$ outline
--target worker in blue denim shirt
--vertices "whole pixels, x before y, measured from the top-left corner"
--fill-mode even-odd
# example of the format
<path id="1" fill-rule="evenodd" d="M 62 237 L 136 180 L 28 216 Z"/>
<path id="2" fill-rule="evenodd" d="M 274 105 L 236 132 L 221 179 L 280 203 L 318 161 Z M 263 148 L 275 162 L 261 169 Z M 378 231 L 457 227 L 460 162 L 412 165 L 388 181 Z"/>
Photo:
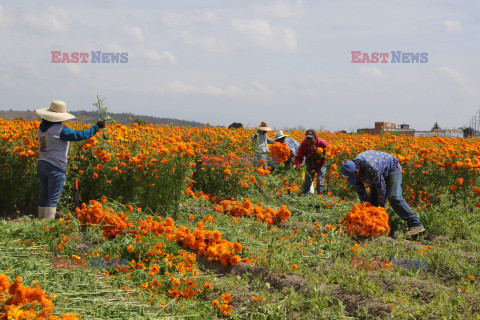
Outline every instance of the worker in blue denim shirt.
<path id="1" fill-rule="evenodd" d="M 38 130 L 39 148 L 39 159 L 37 165 L 37 172 L 40 184 L 41 191 L 38 209 L 38 219 L 55 219 L 56 210 L 65 182 L 66 178 L 67 158 L 69 146 L 69 141 L 78 141 L 85 140 L 94 136 L 100 129 L 105 127 L 105 121 L 99 121 L 93 126 L 86 130 L 80 131 L 71 130 L 60 122 L 73 119 L 76 117 L 66 111 L 66 104 L 62 101 L 56 100 L 51 103 L 50 108 L 39 109 L 35 111 L 42 119 L 41 123 Z"/>
<path id="2" fill-rule="evenodd" d="M 346 161 L 342 164 L 341 171 L 347 178 L 349 185 L 356 185 L 356 190 L 361 202 L 370 202 L 372 205 L 384 207 L 387 199 L 398 216 L 406 222 L 409 228 L 406 237 L 412 237 L 417 235 L 426 231 L 419 219 L 406 202 L 402 195 L 401 183 L 402 179 L 402 168 L 396 157 L 390 154 L 373 150 L 369 150 L 359 154 L 355 159 Z M 365 184 L 370 185 L 370 195 L 367 194 Z"/>

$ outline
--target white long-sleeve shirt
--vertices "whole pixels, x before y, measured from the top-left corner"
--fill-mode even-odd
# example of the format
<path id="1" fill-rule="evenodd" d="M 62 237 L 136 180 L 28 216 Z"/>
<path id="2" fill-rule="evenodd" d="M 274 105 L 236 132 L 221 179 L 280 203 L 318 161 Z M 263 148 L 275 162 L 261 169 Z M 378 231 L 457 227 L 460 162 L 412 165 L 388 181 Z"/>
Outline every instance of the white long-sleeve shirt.
<path id="1" fill-rule="evenodd" d="M 272 144 L 274 141 L 264 132 L 260 132 L 258 131 L 252 135 L 251 139 L 254 141 L 256 140 L 256 153 L 265 154 L 269 152 L 269 148 L 268 148 L 267 144 Z"/>

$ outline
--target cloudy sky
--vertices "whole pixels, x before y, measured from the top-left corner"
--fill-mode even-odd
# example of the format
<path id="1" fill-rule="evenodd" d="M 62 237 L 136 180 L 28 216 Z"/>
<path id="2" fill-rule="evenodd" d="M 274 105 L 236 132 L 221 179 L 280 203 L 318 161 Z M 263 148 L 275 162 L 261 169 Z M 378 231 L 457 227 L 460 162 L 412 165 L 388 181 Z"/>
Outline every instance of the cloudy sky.
<path id="1" fill-rule="evenodd" d="M 105 98 L 110 111 L 132 113 L 206 122 L 216 125 L 228 125 L 232 122 L 241 122 L 247 126 L 257 126 L 263 119 L 277 129 L 301 126 L 334 130 L 372 127 L 375 121 L 406 123 L 417 129 L 428 130 L 437 122 L 443 127 L 453 128 L 465 125 L 480 108 L 480 0 L 394 0 L 331 1 L 319 0 L 288 0 L 254 1 L 245 0 L 105 1 L 4 1 L 0 0 L 0 108 L 22 110 L 47 107 L 53 99 L 65 100 L 69 110 L 91 110 L 97 94 Z M 428 63 L 390 63 L 361 63 L 352 63 L 351 51 L 376 52 L 428 53 Z M 87 63 L 52 63 L 52 50 L 66 53 L 100 51 L 104 53 L 128 53 L 128 63 L 91 63 L 91 54 Z"/>

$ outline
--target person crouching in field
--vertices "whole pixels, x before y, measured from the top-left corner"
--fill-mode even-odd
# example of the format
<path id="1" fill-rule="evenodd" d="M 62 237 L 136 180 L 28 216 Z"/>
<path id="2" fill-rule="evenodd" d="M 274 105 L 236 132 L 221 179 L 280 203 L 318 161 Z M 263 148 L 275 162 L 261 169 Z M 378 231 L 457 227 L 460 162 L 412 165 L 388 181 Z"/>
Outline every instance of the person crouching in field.
<path id="1" fill-rule="evenodd" d="M 66 104 L 62 101 L 56 100 L 51 103 L 50 108 L 39 109 L 35 111 L 42 119 L 41 123 L 38 130 L 39 148 L 39 159 L 37 163 L 37 172 L 41 190 L 38 211 L 38 219 L 55 219 L 56 210 L 65 182 L 66 178 L 67 158 L 69 146 L 69 141 L 78 141 L 85 140 L 94 136 L 100 129 L 105 127 L 105 121 L 99 121 L 87 130 L 79 131 L 71 130 L 61 122 L 75 118 L 75 116 L 66 112 Z"/>
<path id="2" fill-rule="evenodd" d="M 325 151 L 323 150 L 329 145 L 326 141 L 318 137 L 313 129 L 310 129 L 306 131 L 305 139 L 301 143 L 294 161 L 294 167 L 297 168 L 303 163 L 305 157 L 306 169 L 305 177 L 302 188 L 302 194 L 307 194 L 309 191 L 313 181 L 315 174 L 317 174 L 317 181 L 316 188 L 318 194 L 323 194 L 324 189 L 326 170 L 325 166 L 326 162 L 326 158 L 324 155 Z M 317 153 L 320 149 L 317 148 L 321 148 L 322 154 Z"/>
<path id="3" fill-rule="evenodd" d="M 268 155 L 269 149 L 267 144 L 273 144 L 274 141 L 266 134 L 269 131 L 274 131 L 268 125 L 266 121 L 262 121 L 260 126 L 256 127 L 257 131 L 252 135 L 251 139 L 255 144 L 255 149 L 256 161 L 254 161 L 254 166 L 263 166 L 264 170 L 268 170 Z"/>
<path id="4" fill-rule="evenodd" d="M 402 195 L 401 183 L 402 179 L 402 168 L 396 157 L 390 154 L 373 150 L 369 150 L 359 154 L 355 159 L 346 161 L 342 164 L 341 171 L 347 178 L 349 184 L 355 186 L 361 202 L 370 202 L 372 205 L 384 207 L 387 198 L 396 214 L 402 219 L 407 222 L 408 230 L 405 237 L 413 237 L 426 231 L 420 220 L 414 213 L 405 200 Z M 368 195 L 365 188 L 365 184 L 370 185 L 370 195 Z"/>

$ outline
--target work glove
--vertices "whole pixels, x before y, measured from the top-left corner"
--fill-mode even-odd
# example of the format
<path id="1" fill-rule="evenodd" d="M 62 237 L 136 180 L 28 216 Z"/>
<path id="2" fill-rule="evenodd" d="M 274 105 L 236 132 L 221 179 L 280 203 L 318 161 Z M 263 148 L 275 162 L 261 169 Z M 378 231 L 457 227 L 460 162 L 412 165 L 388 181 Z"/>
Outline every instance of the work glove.
<path id="1" fill-rule="evenodd" d="M 99 121 L 95 124 L 101 129 L 105 128 L 105 120 L 100 120 L 102 121 Z"/>

